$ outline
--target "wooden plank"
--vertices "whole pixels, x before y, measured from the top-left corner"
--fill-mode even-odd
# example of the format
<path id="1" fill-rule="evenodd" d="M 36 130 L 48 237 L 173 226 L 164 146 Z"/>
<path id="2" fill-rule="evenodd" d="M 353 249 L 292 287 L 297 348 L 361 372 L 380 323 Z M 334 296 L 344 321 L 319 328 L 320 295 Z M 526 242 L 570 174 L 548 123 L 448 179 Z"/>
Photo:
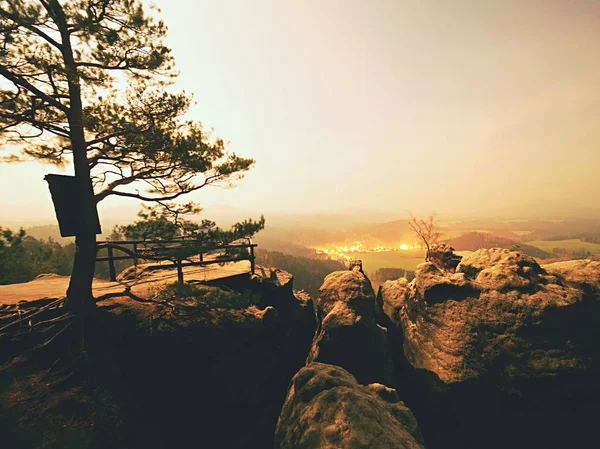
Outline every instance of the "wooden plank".
<path id="1" fill-rule="evenodd" d="M 159 247 L 162 245 L 173 245 L 177 244 L 177 246 L 172 246 L 173 248 L 178 247 L 183 247 L 185 242 L 177 241 L 144 241 L 128 240 L 126 241 L 98 241 L 97 244 L 100 248 L 108 244 L 116 246 L 127 244 L 139 245 L 142 244 L 146 246 L 155 245 Z M 242 244 L 222 245 L 207 249 L 209 250 L 214 250 L 230 248 L 242 248 L 257 247 L 259 244 L 252 243 L 250 244 Z"/>
<path id="2" fill-rule="evenodd" d="M 113 254 L 113 247 L 109 246 L 108 248 L 107 246 L 108 259 L 109 273 L 109 277 L 111 281 L 115 281 L 116 279 L 116 273 Z"/>
<path id="3" fill-rule="evenodd" d="M 128 255 L 126 256 L 114 256 L 113 255 L 112 260 L 116 261 L 117 260 L 132 260 L 136 258 L 133 256 Z M 108 257 L 99 257 L 95 259 L 98 262 L 108 261 L 112 259 Z"/>
<path id="4" fill-rule="evenodd" d="M 238 258 L 232 258 L 212 260 L 196 262 L 186 261 L 183 264 L 183 266 L 204 266 L 214 264 L 216 264 L 234 262 L 242 261 L 246 260 L 250 260 L 250 258 L 248 257 L 242 257 Z"/>
<path id="5" fill-rule="evenodd" d="M 188 264 L 201 265 L 206 265 L 225 262 L 232 262 L 244 260 L 251 260 L 251 256 L 239 256 L 241 257 L 233 258 L 218 259 L 208 260 L 203 260 L 199 262 L 194 262 L 188 261 Z M 163 261 L 172 261 L 173 259 L 168 257 L 162 258 L 140 255 L 137 257 L 127 255 L 125 256 L 113 256 L 112 260 L 131 260 L 138 259 L 142 260 Z M 99 257 L 95 260 L 98 262 L 102 262 L 111 260 L 109 257 Z"/>

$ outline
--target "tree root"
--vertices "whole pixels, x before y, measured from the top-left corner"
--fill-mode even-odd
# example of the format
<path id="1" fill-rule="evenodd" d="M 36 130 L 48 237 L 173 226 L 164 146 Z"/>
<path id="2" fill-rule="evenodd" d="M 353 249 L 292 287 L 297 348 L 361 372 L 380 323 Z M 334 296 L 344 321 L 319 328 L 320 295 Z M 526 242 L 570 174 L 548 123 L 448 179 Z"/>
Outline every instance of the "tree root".
<path id="1" fill-rule="evenodd" d="M 23 313 L 17 304 L 15 313 L 17 318 L 0 328 L 0 337 L 4 335 L 3 333 L 10 328 L 17 325 L 21 325 L 25 322 L 31 322 L 31 319 L 54 307 L 58 307 L 64 302 L 65 298 L 64 297 L 55 300 L 45 305 L 38 309 L 28 313 Z M 15 319 L 15 316 L 10 317 Z"/>
<path id="2" fill-rule="evenodd" d="M 108 299 L 119 297 L 126 296 L 138 302 L 145 303 L 151 303 L 158 304 L 170 307 L 174 309 L 175 307 L 174 305 L 168 302 L 168 300 L 164 301 L 159 301 L 151 299 L 145 299 L 136 295 L 132 292 L 130 287 L 128 287 L 122 292 L 107 293 L 95 299 L 97 303 Z"/>
<path id="3" fill-rule="evenodd" d="M 33 328 L 50 324 L 55 324 L 61 322 L 61 321 L 70 320 L 76 317 L 76 315 L 70 312 L 67 312 L 55 318 L 49 319 L 44 321 L 40 321 L 32 325 Z"/>
<path id="4" fill-rule="evenodd" d="M 55 366 L 59 363 L 60 359 L 61 358 L 57 358 L 45 372 L 40 378 L 40 381 L 44 380 L 50 373 Z"/>
<path id="5" fill-rule="evenodd" d="M 61 335 L 68 329 L 69 329 L 72 323 L 69 323 L 65 326 L 59 331 L 49 338 L 44 341 L 41 345 L 36 346 L 35 350 L 40 349 L 47 347 Z"/>

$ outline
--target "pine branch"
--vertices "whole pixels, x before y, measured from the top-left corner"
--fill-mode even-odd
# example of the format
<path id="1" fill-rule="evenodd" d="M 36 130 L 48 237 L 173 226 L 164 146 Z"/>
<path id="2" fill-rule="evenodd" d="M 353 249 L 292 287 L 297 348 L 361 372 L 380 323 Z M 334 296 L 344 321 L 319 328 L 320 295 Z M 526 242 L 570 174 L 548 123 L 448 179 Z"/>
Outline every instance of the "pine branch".
<path id="1" fill-rule="evenodd" d="M 62 45 L 38 28 L 24 20 L 20 17 L 10 13 L 4 9 L 0 8 L 0 16 L 4 17 L 25 28 L 31 31 L 45 40 L 53 46 L 62 52 Z"/>
<path id="2" fill-rule="evenodd" d="M 112 190 L 105 190 L 96 195 L 96 202 L 99 202 L 111 195 L 133 198 L 149 202 L 171 201 L 178 198 L 183 195 L 200 189 L 214 182 L 220 178 L 220 175 L 214 175 L 206 178 L 202 184 L 184 189 L 183 189 L 178 192 L 171 195 L 167 195 L 156 197 L 145 196 L 138 193 L 134 193 Z"/>
<path id="3" fill-rule="evenodd" d="M 34 119 L 34 118 L 24 114 L 12 114 L 0 109 L 0 117 L 10 119 L 15 121 L 13 125 L 18 125 L 22 123 L 26 123 L 31 125 L 39 129 L 44 130 L 61 137 L 69 138 L 69 134 L 68 130 L 62 127 L 46 122 Z"/>
<path id="4" fill-rule="evenodd" d="M 56 107 L 67 114 L 70 112 L 70 109 L 59 101 L 34 86 L 26 80 L 25 80 L 23 76 L 14 74 L 7 69 L 6 66 L 0 65 L 0 75 L 1 75 L 16 85 L 24 88 L 33 94 L 37 96 L 45 101 L 50 104 Z"/>

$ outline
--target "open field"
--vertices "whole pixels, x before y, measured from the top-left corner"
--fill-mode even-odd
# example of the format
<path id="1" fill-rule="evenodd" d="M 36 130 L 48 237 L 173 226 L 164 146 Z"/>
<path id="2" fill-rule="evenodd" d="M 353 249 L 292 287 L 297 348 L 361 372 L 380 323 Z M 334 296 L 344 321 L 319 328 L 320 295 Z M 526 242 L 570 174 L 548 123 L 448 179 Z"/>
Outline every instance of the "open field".
<path id="1" fill-rule="evenodd" d="M 371 273 L 380 268 L 400 268 L 414 271 L 418 265 L 424 262 L 424 256 L 415 257 L 415 252 L 410 252 L 408 256 L 404 251 L 391 251 L 387 252 L 375 252 L 353 253 L 351 257 L 362 260 L 364 270 Z"/>
<path id="2" fill-rule="evenodd" d="M 563 249 L 567 251 L 577 251 L 584 249 L 594 254 L 600 254 L 600 244 L 591 243 L 582 241 L 578 239 L 570 239 L 568 240 L 547 241 L 545 240 L 527 242 L 528 245 L 534 246 L 538 248 L 551 253 L 554 248 L 559 248 Z"/>

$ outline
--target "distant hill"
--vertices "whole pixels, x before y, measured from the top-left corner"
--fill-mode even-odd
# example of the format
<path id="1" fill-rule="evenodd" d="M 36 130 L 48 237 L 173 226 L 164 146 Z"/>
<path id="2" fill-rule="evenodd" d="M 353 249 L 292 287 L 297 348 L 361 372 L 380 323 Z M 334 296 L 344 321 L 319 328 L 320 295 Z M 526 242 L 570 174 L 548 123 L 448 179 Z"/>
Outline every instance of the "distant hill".
<path id="1" fill-rule="evenodd" d="M 36 226 L 25 227 L 26 234 L 40 241 L 46 241 L 51 239 L 63 245 L 74 242 L 75 238 L 73 237 L 61 237 L 58 225 L 40 225 Z M 97 236 L 97 240 L 104 240 L 111 232 L 115 224 L 111 223 L 107 223 L 102 226 L 103 233 Z"/>
<path id="2" fill-rule="evenodd" d="M 69 237 L 63 238 L 60 234 L 59 227 L 56 225 L 42 225 L 38 226 L 34 226 L 25 228 L 26 234 L 36 239 L 45 241 L 50 238 L 59 243 L 63 245 L 74 241 L 74 237 Z"/>
<path id="3" fill-rule="evenodd" d="M 314 249 L 285 240 L 283 240 L 265 235 L 262 231 L 252 239 L 254 243 L 258 244 L 258 248 L 270 251 L 274 251 L 287 254 L 293 256 L 314 259 L 322 258 Z"/>
<path id="4" fill-rule="evenodd" d="M 414 240 L 414 235 L 411 230 L 408 219 L 401 219 L 382 223 L 358 227 L 353 230 L 358 240 L 367 241 L 370 239 L 374 240 L 381 244 L 388 245 L 396 245 L 400 243 L 405 243 Z"/>
<path id="5" fill-rule="evenodd" d="M 458 237 L 453 238 L 446 241 L 449 245 L 459 251 L 475 251 L 484 248 L 504 248 L 509 249 L 517 245 L 519 246 L 519 251 L 529 256 L 543 259 L 551 257 L 549 253 L 533 246 L 527 245 L 515 240 L 508 239 L 491 233 L 481 232 L 468 232 Z"/>
<path id="6" fill-rule="evenodd" d="M 592 237 L 600 235 L 600 220 L 596 219 L 569 219 L 553 222 L 548 222 L 540 221 L 530 222 L 531 234 L 524 236 L 524 240 L 530 241 L 535 240 L 556 240 L 579 239 Z"/>
<path id="7" fill-rule="evenodd" d="M 341 231 L 334 231 L 310 227 L 299 224 L 290 223 L 286 227 L 282 226 L 274 226 L 269 224 L 267 216 L 267 224 L 264 230 L 259 234 L 262 238 L 267 239 L 289 242 L 304 246 L 322 245 L 330 242 L 341 241 L 345 239 L 345 233 Z"/>

